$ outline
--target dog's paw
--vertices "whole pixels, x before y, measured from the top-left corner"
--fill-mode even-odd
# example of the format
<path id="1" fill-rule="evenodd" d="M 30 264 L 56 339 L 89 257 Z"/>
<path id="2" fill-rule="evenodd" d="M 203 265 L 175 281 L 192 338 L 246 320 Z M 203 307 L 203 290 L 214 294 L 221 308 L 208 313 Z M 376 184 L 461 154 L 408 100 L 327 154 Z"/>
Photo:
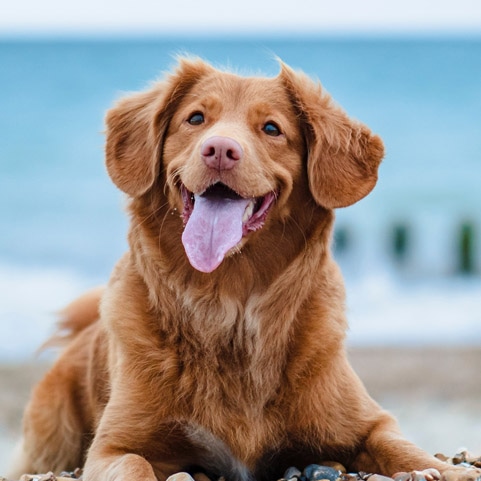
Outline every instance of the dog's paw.
<path id="1" fill-rule="evenodd" d="M 441 481 L 481 481 L 481 469 L 473 468 L 453 467 L 452 469 L 448 469 L 442 472 Z"/>
<path id="2" fill-rule="evenodd" d="M 396 481 L 439 481 L 442 477 L 439 471 L 433 468 L 422 470 L 421 471 L 401 472 L 396 473 L 391 477 Z M 454 480 L 448 480 L 450 481 L 455 481 Z"/>

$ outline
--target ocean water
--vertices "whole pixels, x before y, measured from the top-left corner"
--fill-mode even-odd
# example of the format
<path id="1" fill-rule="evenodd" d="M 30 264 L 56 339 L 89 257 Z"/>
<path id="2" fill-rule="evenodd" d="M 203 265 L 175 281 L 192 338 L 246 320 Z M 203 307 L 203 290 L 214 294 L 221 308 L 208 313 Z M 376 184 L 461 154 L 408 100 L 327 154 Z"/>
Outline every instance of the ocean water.
<path id="1" fill-rule="evenodd" d="M 74 40 L 0 40 L 0 336 L 3 345 L 0 360 L 29 356 L 51 330 L 55 311 L 86 288 L 106 281 L 116 260 L 126 248 L 127 223 L 123 210 L 123 198 L 108 179 L 103 163 L 103 116 L 114 100 L 127 91 L 142 89 L 175 64 L 175 55 L 185 53 L 201 56 L 219 66 L 225 66 L 244 74 L 276 75 L 279 68 L 275 56 L 319 80 L 351 116 L 364 122 L 383 137 L 387 152 L 376 191 L 356 205 L 338 212 L 336 254 L 346 275 L 351 343 L 481 343 L 481 38 L 461 39 L 275 39 L 176 39 Z"/>

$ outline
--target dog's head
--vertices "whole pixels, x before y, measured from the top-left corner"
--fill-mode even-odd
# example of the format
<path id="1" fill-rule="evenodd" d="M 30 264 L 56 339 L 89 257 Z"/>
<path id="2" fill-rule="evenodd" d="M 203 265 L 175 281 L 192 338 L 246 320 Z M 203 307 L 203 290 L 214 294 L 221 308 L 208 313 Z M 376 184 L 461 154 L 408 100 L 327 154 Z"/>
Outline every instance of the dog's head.
<path id="1" fill-rule="evenodd" d="M 125 98 L 108 112 L 106 159 L 109 174 L 116 185 L 134 199 L 148 198 L 148 193 L 162 185 L 166 198 L 164 204 L 180 212 L 183 225 L 182 241 L 191 265 L 200 271 L 211 272 L 228 256 L 266 229 L 268 224 L 303 215 L 302 211 L 315 207 L 319 210 L 348 206 L 367 195 L 376 184 L 378 167 L 383 155 L 382 141 L 362 124 L 352 121 L 332 101 L 319 84 L 281 64 L 281 73 L 275 78 L 247 78 L 219 71 L 199 60 L 182 59 L 174 73 L 145 92 Z"/>

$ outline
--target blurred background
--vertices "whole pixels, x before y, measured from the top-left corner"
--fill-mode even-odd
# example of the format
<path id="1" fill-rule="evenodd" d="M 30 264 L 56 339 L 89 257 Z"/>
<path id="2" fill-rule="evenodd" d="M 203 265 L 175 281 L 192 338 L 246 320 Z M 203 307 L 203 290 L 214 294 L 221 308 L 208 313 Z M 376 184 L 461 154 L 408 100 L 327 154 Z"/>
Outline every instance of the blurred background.
<path id="1" fill-rule="evenodd" d="M 123 196 L 110 183 L 103 165 L 103 116 L 113 101 L 125 92 L 141 89 L 175 65 L 175 54 L 190 53 L 243 74 L 277 75 L 275 56 L 317 78 L 349 115 L 364 122 L 383 137 L 387 151 L 375 192 L 354 206 L 338 211 L 334 250 L 345 276 L 350 327 L 348 346 L 352 362 L 375 398 L 399 417 L 405 435 L 429 451 L 453 454 L 461 445 L 481 454 L 481 95 L 481 3 L 477 0 L 406 0 L 396 3 L 379 0 L 320 0 L 223 2 L 219 0 L 161 2 L 157 0 L 117 1 L 6 0 L 0 16 L 0 340 L 0 475 L 4 469 L 19 428 L 19 417 L 33 380 L 37 379 L 49 358 L 34 356 L 35 350 L 52 331 L 55 311 L 90 286 L 106 282 L 113 265 L 127 247 Z"/>

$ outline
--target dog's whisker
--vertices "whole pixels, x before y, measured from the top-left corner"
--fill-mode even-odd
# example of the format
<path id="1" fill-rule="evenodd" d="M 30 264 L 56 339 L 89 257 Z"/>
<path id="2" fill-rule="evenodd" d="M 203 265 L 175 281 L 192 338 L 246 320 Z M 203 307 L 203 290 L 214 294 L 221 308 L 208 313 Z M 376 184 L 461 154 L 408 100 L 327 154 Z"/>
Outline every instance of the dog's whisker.
<path id="1" fill-rule="evenodd" d="M 169 206 L 169 202 L 165 202 L 165 203 L 156 208 L 146 216 L 139 221 L 141 222 L 137 222 L 137 226 L 142 226 L 151 220 L 157 218 L 157 214 L 164 209 Z"/>
<path id="2" fill-rule="evenodd" d="M 164 195 L 167 195 L 167 192 L 169 188 L 169 186 L 173 186 L 177 185 L 182 176 L 182 174 L 185 170 L 187 167 L 184 165 L 180 165 L 182 166 L 179 166 L 171 172 L 169 173 L 167 181 L 164 185 Z"/>

